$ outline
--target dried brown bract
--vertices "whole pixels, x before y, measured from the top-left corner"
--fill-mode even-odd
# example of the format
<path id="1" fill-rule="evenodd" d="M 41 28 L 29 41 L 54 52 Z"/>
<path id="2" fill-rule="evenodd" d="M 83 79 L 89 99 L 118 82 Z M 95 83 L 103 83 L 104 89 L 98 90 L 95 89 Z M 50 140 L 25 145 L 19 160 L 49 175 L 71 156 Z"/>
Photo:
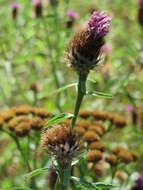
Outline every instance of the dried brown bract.
<path id="1" fill-rule="evenodd" d="M 54 156 L 58 163 L 61 168 L 65 168 L 65 167 L 70 165 L 73 158 L 78 152 L 80 149 L 79 141 L 78 140 L 76 136 L 76 135 L 71 132 L 70 127 L 69 127 L 62 124 L 58 125 L 51 127 L 44 132 L 42 136 L 41 142 L 42 146 Z"/>

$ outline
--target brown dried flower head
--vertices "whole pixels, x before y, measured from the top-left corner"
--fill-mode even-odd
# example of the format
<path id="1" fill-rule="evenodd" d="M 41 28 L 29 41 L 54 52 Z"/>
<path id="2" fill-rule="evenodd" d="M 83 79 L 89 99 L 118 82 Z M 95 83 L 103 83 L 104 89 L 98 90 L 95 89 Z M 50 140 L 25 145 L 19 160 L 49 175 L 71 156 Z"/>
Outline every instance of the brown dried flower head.
<path id="1" fill-rule="evenodd" d="M 0 130 L 4 122 L 3 118 L 0 116 Z"/>
<path id="2" fill-rule="evenodd" d="M 112 166 L 116 166 L 117 164 L 117 157 L 116 156 L 112 154 L 112 155 L 107 156 L 105 159 L 106 163 L 107 162 Z"/>
<path id="3" fill-rule="evenodd" d="M 60 124 L 49 128 L 43 133 L 41 141 L 42 146 L 46 149 L 54 156 L 58 163 L 61 168 L 63 168 L 70 164 L 73 158 L 78 152 L 80 149 L 79 141 L 77 139 L 76 135 L 72 133 L 69 126 L 66 126 L 62 124 Z"/>
<path id="4" fill-rule="evenodd" d="M 22 137 L 26 136 L 30 131 L 31 127 L 31 123 L 29 122 L 21 122 L 23 123 L 19 123 L 19 124 L 15 126 L 14 131 L 15 132 L 17 136 Z"/>
<path id="5" fill-rule="evenodd" d="M 105 151 L 105 145 L 101 142 L 100 141 L 98 142 L 94 141 L 96 142 L 92 142 L 90 145 L 90 149 L 95 149 L 99 150 L 103 152 Z"/>
<path id="6" fill-rule="evenodd" d="M 90 150 L 87 155 L 87 161 L 90 162 L 96 162 L 102 159 L 103 156 L 101 151 L 97 150 Z"/>
<path id="7" fill-rule="evenodd" d="M 15 113 L 14 109 L 9 109 L 2 111 L 0 114 L 0 115 L 3 119 L 3 120 L 7 122 L 8 121 L 14 117 L 15 115 Z"/>

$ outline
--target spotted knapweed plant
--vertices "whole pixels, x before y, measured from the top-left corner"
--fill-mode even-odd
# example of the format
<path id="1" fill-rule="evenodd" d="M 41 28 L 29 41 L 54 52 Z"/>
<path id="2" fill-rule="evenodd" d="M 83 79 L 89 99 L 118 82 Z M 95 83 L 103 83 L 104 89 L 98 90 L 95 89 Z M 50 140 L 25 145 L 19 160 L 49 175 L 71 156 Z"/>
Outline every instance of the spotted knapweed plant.
<path id="1" fill-rule="evenodd" d="M 67 56 L 69 65 L 74 68 L 77 73 L 79 78 L 78 85 L 77 99 L 76 101 L 74 113 L 71 124 L 71 128 L 68 124 L 57 124 L 53 125 L 55 120 L 53 119 L 50 125 L 50 121 L 49 121 L 44 132 L 43 133 L 41 141 L 42 146 L 47 150 L 56 161 L 56 165 L 55 170 L 58 175 L 56 184 L 54 189 L 65 190 L 69 188 L 71 178 L 75 183 L 80 183 L 79 179 L 75 178 L 76 177 L 71 176 L 72 166 L 72 162 L 74 158 L 78 157 L 82 149 L 82 146 L 80 140 L 75 134 L 73 129 L 76 123 L 77 118 L 83 98 L 86 94 L 86 83 L 89 72 L 97 65 L 100 59 L 101 49 L 104 44 L 104 37 L 108 34 L 111 20 L 112 19 L 103 12 L 94 12 L 86 26 L 76 34 L 70 42 L 67 51 Z M 86 186 L 94 188 L 95 184 L 91 184 L 87 182 Z"/>

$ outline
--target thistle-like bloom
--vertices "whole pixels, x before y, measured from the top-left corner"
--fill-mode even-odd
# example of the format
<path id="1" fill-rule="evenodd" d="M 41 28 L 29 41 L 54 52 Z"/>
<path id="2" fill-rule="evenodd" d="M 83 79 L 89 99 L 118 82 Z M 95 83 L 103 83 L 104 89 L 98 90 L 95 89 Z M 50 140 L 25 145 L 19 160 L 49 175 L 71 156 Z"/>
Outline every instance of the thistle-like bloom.
<path id="1" fill-rule="evenodd" d="M 60 124 L 52 127 L 48 129 L 43 133 L 41 142 L 42 146 L 46 149 L 54 156 L 57 161 L 59 165 L 62 169 L 69 166 L 70 165 L 73 158 L 77 153 L 79 150 L 79 145 L 76 136 L 71 132 L 70 127 Z"/>
<path id="2" fill-rule="evenodd" d="M 111 20 L 111 18 L 104 13 L 102 12 L 94 12 L 91 17 L 87 25 L 82 30 L 77 33 L 71 41 L 68 48 L 68 56 L 69 64 L 80 74 L 88 74 L 90 70 L 94 68 L 97 64 L 99 60 L 100 52 L 101 54 L 101 49 L 104 44 L 104 38 L 107 34 L 109 31 L 110 24 Z"/>
<path id="3" fill-rule="evenodd" d="M 143 0 L 139 0 L 139 4 L 138 15 L 138 21 L 141 26 L 143 25 Z"/>
<path id="4" fill-rule="evenodd" d="M 54 166 L 51 164 L 49 167 L 48 179 L 51 190 L 52 188 L 53 190 L 56 183 L 57 177 L 58 176 L 56 172 L 54 170 Z"/>
<path id="5" fill-rule="evenodd" d="M 78 13 L 74 11 L 70 10 L 69 9 L 66 13 L 66 15 L 69 19 L 73 20 L 73 21 L 77 19 L 78 15 Z"/>
<path id="6" fill-rule="evenodd" d="M 33 3 L 35 11 L 35 15 L 37 18 L 42 16 L 42 5 L 41 0 L 33 0 Z"/>
<path id="7" fill-rule="evenodd" d="M 136 186 L 131 189 L 132 190 L 142 190 L 143 188 L 143 177 L 142 174 L 136 182 Z"/>
<path id="8" fill-rule="evenodd" d="M 14 1 L 11 5 L 12 11 L 12 15 L 13 19 L 16 19 L 18 14 L 18 12 L 20 8 L 20 4 L 15 2 Z"/>

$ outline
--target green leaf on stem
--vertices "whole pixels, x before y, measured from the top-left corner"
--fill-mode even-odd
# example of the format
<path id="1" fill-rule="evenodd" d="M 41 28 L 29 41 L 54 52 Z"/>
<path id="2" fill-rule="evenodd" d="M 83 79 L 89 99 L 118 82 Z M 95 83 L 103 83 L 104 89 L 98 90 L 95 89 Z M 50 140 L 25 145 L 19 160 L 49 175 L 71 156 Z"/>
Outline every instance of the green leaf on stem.
<path id="1" fill-rule="evenodd" d="M 25 187 L 15 187 L 10 190 L 33 190 L 31 188 Z"/>
<path id="2" fill-rule="evenodd" d="M 108 99 L 112 99 L 114 97 L 110 94 L 97 91 L 89 92 L 87 90 L 86 95 L 96 96 L 94 97 L 96 97 Z"/>
<path id="3" fill-rule="evenodd" d="M 114 186 L 114 185 L 101 182 L 94 183 L 90 182 L 87 181 L 73 176 L 71 176 L 71 180 L 72 180 L 80 187 L 84 189 L 85 187 L 85 189 L 96 190 L 111 190 L 111 188 L 115 188 L 118 186 Z"/>
<path id="4" fill-rule="evenodd" d="M 34 170 L 31 172 L 25 175 L 26 179 L 30 180 L 29 179 L 31 178 L 44 173 L 49 169 L 46 167 L 45 168 L 41 168 Z"/>
<path id="5" fill-rule="evenodd" d="M 52 93 L 51 92 L 49 96 L 54 95 L 52 94 L 56 94 L 60 93 L 65 90 L 72 87 L 77 86 L 78 83 L 73 83 L 71 84 L 70 84 L 63 86 L 60 88 L 59 88 L 53 92 Z"/>
<path id="6" fill-rule="evenodd" d="M 69 119 L 73 117 L 73 114 L 67 113 L 62 113 L 60 114 L 55 116 L 49 120 L 48 121 L 46 124 L 45 128 L 49 128 L 51 126 L 61 122 L 65 120 L 65 119 Z"/>

